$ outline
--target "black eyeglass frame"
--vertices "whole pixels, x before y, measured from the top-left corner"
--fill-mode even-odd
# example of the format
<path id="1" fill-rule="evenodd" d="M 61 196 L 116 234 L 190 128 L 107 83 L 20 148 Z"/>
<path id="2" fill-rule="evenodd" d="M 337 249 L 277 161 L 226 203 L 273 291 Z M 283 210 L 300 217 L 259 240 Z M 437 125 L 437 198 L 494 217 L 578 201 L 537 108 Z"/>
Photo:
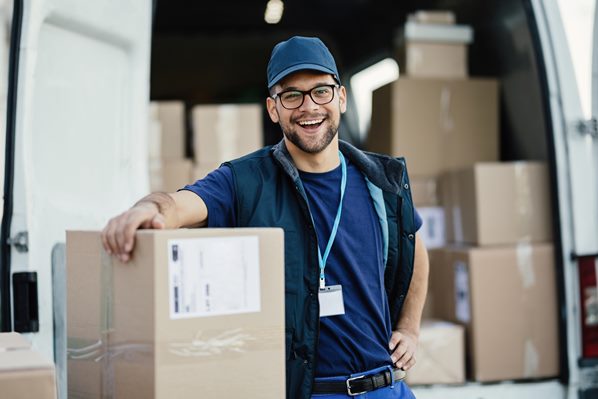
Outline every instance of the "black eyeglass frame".
<path id="1" fill-rule="evenodd" d="M 334 100 L 335 96 L 335 89 L 341 88 L 339 84 L 320 84 L 306 91 L 295 89 L 289 89 L 276 93 L 271 96 L 272 99 L 280 98 L 280 102 L 283 107 L 288 110 L 292 110 L 300 108 L 303 104 L 305 100 L 305 96 L 308 95 L 315 104 L 320 105 L 325 105 L 330 103 Z M 290 108 L 284 105 L 281 97 L 279 96 L 289 92 L 297 92 L 302 94 L 302 99 L 298 106 Z M 312 92 L 317 89 L 323 87 L 327 87 L 332 88 L 333 92 L 331 99 L 325 102 L 321 103 L 315 100 L 313 96 L 312 97 Z"/>

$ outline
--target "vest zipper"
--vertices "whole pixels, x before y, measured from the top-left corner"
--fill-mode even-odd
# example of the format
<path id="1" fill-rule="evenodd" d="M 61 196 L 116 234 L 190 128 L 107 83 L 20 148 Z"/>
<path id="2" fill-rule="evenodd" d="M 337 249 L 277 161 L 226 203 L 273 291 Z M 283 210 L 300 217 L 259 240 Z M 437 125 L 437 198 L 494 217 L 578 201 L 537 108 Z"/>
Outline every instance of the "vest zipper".
<path id="1" fill-rule="evenodd" d="M 306 195 L 303 190 L 302 185 L 298 182 L 294 182 L 299 200 L 300 206 L 310 228 L 310 233 L 312 237 L 312 240 L 315 244 L 316 248 L 311 247 L 312 257 L 315 254 L 317 265 L 317 251 L 318 241 L 314 224 L 310 213 Z M 311 292 L 311 287 L 309 287 L 309 297 L 315 296 L 318 307 L 318 315 L 315 328 L 315 344 L 313 350 L 313 359 L 311 373 L 312 377 L 310 385 L 310 392 L 313 385 L 313 379 L 317 365 L 317 350 L 319 343 L 320 322 L 319 317 L 319 297 L 316 289 L 316 293 Z M 316 287 L 320 286 L 319 285 L 319 270 L 316 269 Z M 309 365 L 309 359 L 303 359 L 308 361 Z"/>

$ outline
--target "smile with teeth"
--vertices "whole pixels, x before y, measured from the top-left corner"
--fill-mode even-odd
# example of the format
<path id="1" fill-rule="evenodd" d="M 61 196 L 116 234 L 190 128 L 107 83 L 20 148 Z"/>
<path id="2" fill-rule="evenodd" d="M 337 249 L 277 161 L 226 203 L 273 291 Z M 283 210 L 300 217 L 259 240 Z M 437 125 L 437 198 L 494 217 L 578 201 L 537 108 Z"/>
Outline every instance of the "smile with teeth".
<path id="1" fill-rule="evenodd" d="M 298 121 L 298 124 L 304 127 L 311 126 L 313 126 L 321 124 L 323 121 L 323 119 L 317 119 L 313 120 L 308 120 Z"/>

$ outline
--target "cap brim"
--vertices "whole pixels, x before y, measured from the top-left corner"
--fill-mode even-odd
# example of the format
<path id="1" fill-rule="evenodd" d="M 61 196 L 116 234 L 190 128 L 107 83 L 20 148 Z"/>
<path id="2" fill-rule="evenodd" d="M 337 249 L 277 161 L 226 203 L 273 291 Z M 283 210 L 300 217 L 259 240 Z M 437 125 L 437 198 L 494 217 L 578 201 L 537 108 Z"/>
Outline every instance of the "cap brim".
<path id="1" fill-rule="evenodd" d="M 268 89 L 270 89 L 284 78 L 293 73 L 302 70 L 313 70 L 326 73 L 333 75 L 334 79 L 339 83 L 340 83 L 339 79 L 335 72 L 329 68 L 316 64 L 311 64 L 305 63 L 291 66 L 280 72 L 268 83 Z"/>

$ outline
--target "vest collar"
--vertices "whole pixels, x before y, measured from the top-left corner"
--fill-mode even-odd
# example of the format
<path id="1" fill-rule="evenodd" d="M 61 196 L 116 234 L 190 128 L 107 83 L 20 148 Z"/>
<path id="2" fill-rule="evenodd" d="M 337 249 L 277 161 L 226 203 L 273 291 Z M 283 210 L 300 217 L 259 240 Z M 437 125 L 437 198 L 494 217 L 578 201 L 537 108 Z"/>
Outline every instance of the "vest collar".
<path id="1" fill-rule="evenodd" d="M 398 159 L 389 156 L 371 153 L 362 151 L 342 140 L 339 140 L 339 149 L 368 179 L 371 182 L 383 190 L 400 195 L 402 191 L 401 179 L 405 171 L 404 163 Z M 285 172 L 296 182 L 299 180 L 299 173 L 283 139 L 271 148 L 274 158 L 278 161 Z"/>

